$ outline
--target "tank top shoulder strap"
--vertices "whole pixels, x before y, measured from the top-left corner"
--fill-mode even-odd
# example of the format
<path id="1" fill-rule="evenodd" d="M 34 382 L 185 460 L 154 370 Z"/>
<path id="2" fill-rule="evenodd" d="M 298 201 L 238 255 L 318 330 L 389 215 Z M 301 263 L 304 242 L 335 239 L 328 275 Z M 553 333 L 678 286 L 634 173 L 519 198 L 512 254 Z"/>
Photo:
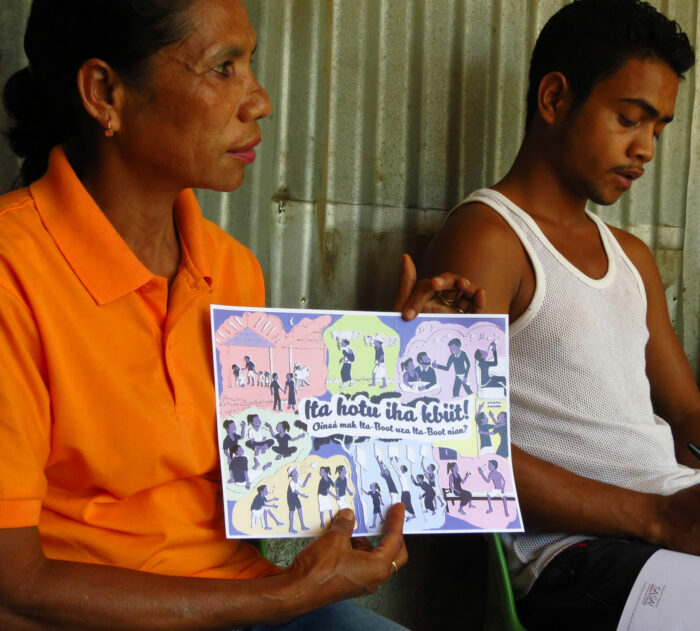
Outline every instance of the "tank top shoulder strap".
<path id="1" fill-rule="evenodd" d="M 483 188 L 472 193 L 460 204 L 449 213 L 466 204 L 476 202 L 486 205 L 499 215 L 504 220 L 517 236 L 525 251 L 533 268 L 535 276 L 535 291 L 529 305 L 517 320 L 511 322 L 509 328 L 511 336 L 525 327 L 539 310 L 544 299 L 547 281 L 540 255 L 545 253 L 541 240 L 538 236 L 539 231 L 533 219 L 503 195 L 493 189 Z"/>

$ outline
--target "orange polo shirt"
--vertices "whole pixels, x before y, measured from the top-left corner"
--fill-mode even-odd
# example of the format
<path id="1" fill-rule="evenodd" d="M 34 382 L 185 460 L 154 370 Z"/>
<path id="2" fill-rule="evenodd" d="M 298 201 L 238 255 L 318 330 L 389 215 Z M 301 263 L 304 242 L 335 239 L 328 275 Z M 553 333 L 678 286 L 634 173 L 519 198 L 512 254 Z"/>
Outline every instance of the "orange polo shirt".
<path id="1" fill-rule="evenodd" d="M 169 575 L 250 578 L 272 573 L 276 569 L 249 545 L 225 539 L 216 431 L 209 307 L 211 303 L 263 306 L 264 288 L 260 267 L 251 252 L 203 216 L 190 189 L 178 196 L 174 210 L 182 248 L 180 269 L 169 291 L 165 278 L 155 276 L 140 263 L 80 183 L 60 147 L 52 152 L 47 174 L 27 188 L 0 197 L 0 528 L 38 526 L 45 554 L 50 558 L 118 566 Z"/>

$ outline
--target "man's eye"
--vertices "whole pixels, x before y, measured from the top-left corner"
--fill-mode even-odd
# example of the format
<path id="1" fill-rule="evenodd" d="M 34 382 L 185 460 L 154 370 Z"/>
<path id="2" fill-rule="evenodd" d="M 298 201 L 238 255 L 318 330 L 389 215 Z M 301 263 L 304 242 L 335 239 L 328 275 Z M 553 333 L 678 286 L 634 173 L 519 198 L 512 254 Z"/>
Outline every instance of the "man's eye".
<path id="1" fill-rule="evenodd" d="M 221 75 L 226 77 L 234 75 L 234 65 L 232 61 L 227 61 L 214 67 L 214 71 Z"/>

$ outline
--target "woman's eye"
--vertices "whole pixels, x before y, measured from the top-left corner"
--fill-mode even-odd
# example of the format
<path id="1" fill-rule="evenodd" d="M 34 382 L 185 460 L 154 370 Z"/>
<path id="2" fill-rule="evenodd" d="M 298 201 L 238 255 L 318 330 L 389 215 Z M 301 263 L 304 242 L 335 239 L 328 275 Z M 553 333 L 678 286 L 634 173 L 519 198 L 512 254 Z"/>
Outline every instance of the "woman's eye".
<path id="1" fill-rule="evenodd" d="M 214 71 L 223 76 L 232 76 L 234 73 L 234 65 L 232 61 L 227 61 L 214 67 Z"/>
<path id="2" fill-rule="evenodd" d="M 633 127 L 637 124 L 622 114 L 618 114 L 618 118 L 621 125 L 625 127 Z"/>

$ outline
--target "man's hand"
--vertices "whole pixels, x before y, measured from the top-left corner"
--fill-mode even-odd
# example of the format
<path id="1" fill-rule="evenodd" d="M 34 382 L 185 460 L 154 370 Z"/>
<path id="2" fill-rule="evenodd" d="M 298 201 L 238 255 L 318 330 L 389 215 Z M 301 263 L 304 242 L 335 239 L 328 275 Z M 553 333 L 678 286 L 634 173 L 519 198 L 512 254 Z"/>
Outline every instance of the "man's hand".
<path id="1" fill-rule="evenodd" d="M 395 571 L 392 560 L 399 569 L 407 562 L 407 553 L 403 538 L 404 508 L 402 504 L 396 504 L 389 509 L 386 519 L 383 538 L 373 550 L 365 541 L 351 539 L 355 520 L 351 509 L 343 509 L 338 513 L 325 533 L 301 551 L 287 571 L 290 575 L 291 584 L 298 585 L 298 590 L 304 590 L 316 607 L 349 598 L 371 593 Z"/>
<path id="2" fill-rule="evenodd" d="M 417 314 L 422 312 L 431 313 L 483 313 L 485 309 L 485 291 L 480 288 L 472 288 L 470 282 L 465 278 L 453 273 L 443 273 L 433 277 L 418 280 L 415 266 L 409 254 L 402 254 L 402 271 L 397 298 L 394 307 L 394 311 L 401 311 L 404 319 L 409 320 L 415 318 Z M 438 296 L 438 292 L 442 292 L 443 300 Z"/>
<path id="3" fill-rule="evenodd" d="M 700 484 L 682 490 L 667 496 L 656 496 L 658 522 L 650 525 L 652 530 L 649 539 L 652 543 L 663 546 L 675 551 L 696 555 L 700 555 Z"/>

